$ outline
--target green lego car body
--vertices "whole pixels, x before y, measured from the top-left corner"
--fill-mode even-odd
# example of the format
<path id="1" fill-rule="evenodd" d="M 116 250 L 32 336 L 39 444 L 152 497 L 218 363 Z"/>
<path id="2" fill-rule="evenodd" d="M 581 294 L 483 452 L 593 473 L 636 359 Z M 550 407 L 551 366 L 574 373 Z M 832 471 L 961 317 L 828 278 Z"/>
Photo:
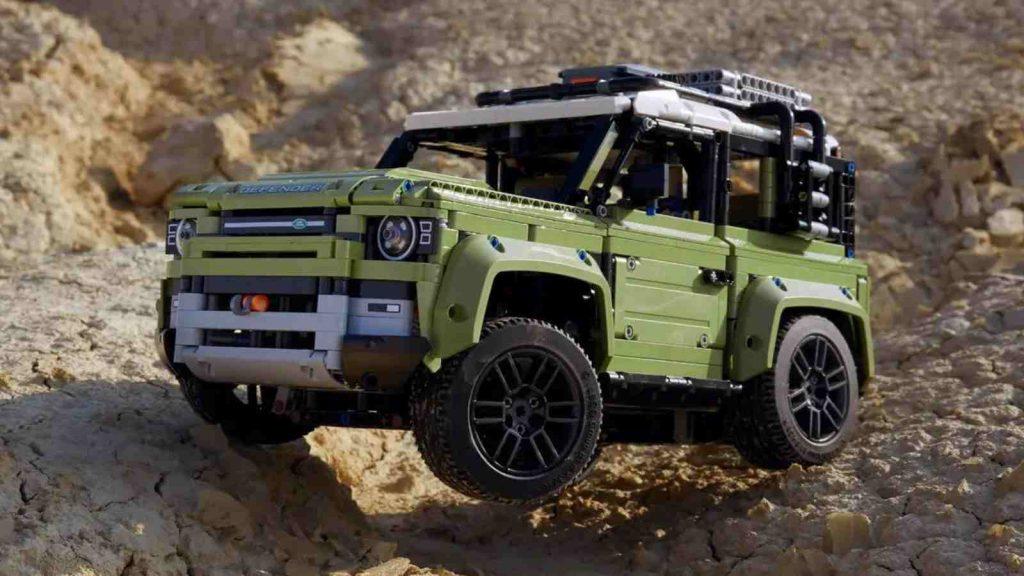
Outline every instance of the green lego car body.
<path id="1" fill-rule="evenodd" d="M 677 186 L 673 162 L 624 163 L 632 148 L 621 113 L 592 115 L 564 107 L 562 117 L 539 108 L 535 126 L 568 118 L 585 136 L 568 140 L 581 149 L 566 160 L 566 178 L 542 194 L 505 184 L 493 170 L 519 171 L 521 184 L 534 157 L 496 161 L 487 143 L 488 180 L 467 179 L 405 167 L 415 150 L 409 135 L 461 152 L 482 140 L 480 126 L 513 127 L 531 120 L 478 118 L 444 128 L 413 126 L 396 144 L 401 153 L 371 170 L 276 175 L 250 182 L 205 183 L 181 187 L 171 198 L 167 273 L 158 302 L 160 349 L 198 413 L 238 437 L 259 442 L 287 441 L 320 424 L 417 429 L 417 440 L 431 469 L 452 486 L 474 496 L 510 501 L 541 498 L 575 481 L 591 465 L 597 441 L 675 441 L 734 440 L 745 455 L 763 442 L 755 437 L 806 428 L 806 446 L 779 445 L 763 465 L 827 458 L 836 447 L 814 439 L 826 417 L 832 421 L 836 446 L 847 436 L 858 393 L 874 374 L 867 267 L 852 256 L 852 226 L 823 236 L 780 229 L 768 220 L 760 230 L 711 216 L 715 188 L 728 197 L 729 179 L 696 178 L 698 164 L 685 164 L 691 189 L 681 208 L 662 208 L 662 197 L 638 201 L 651 187 L 640 176 L 654 173 L 655 191 Z M 721 150 L 712 130 L 689 133 L 665 120 L 666 137 L 642 122 L 634 140 L 652 159 L 693 150 Z M 780 387 L 805 401 L 786 422 L 758 413 L 755 405 Z M 796 385 L 777 384 L 781 350 L 805 379 Z M 541 385 L 551 364 L 551 381 L 565 390 L 545 397 Z M 543 165 L 560 162 L 566 153 L 554 147 Z M 506 390 L 491 398 L 484 388 L 500 380 Z M 848 376 L 842 396 L 833 396 L 832 384 Z M 792 330 L 810 330 L 802 341 L 790 344 Z M 620 199 L 607 198 L 624 174 Z M 547 135 L 537 137 L 538 149 L 549 152 Z M 592 198 L 604 177 L 606 197 Z M 533 113 L 512 103 L 507 113 Z M 522 453 L 535 454 L 536 462 L 528 466 Z M 829 157 L 839 172 L 846 161 Z M 563 187 L 580 196 L 558 197 Z M 707 185 L 707 199 L 693 191 Z M 558 404 L 572 409 L 557 417 Z"/>

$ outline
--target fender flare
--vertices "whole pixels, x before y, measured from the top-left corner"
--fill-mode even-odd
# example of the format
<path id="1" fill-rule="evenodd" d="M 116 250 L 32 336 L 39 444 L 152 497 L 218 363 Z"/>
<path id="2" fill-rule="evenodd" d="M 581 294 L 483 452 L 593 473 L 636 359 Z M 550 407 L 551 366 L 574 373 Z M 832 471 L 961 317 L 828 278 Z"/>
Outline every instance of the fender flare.
<path id="1" fill-rule="evenodd" d="M 785 311 L 795 309 L 823 312 L 833 317 L 838 315 L 848 318 L 852 324 L 852 334 L 843 333 L 854 340 L 850 343 L 858 363 L 860 381 L 864 383 L 874 376 L 874 360 L 869 313 L 855 298 L 853 292 L 840 286 L 772 277 L 759 277 L 749 283 L 740 302 L 732 341 L 730 379 L 737 382 L 744 382 L 771 369 L 775 359 L 775 345 Z"/>
<path id="2" fill-rule="evenodd" d="M 595 290 L 605 350 L 610 352 L 612 344 L 612 295 L 610 286 L 601 271 L 599 263 L 587 252 L 570 248 L 500 237 L 476 234 L 462 240 L 452 250 L 434 303 L 429 338 L 432 346 L 423 363 L 434 372 L 438 369 L 442 360 L 463 351 L 478 342 L 484 321 L 489 297 L 495 279 L 499 273 L 514 271 L 526 271 L 567 277 L 582 281 L 592 286 Z"/>

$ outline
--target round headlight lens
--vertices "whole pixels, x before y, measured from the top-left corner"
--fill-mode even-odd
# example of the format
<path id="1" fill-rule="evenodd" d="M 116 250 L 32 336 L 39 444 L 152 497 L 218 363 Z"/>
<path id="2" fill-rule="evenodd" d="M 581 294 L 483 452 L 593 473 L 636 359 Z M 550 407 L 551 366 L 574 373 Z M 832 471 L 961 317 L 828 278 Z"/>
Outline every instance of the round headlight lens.
<path id="1" fill-rule="evenodd" d="M 184 219 L 179 223 L 175 233 L 175 248 L 179 255 L 184 256 L 185 246 L 189 240 L 197 235 L 197 224 L 195 220 L 191 219 Z"/>
<path id="2" fill-rule="evenodd" d="M 410 254 L 415 246 L 415 222 L 409 217 L 400 217 L 391 216 L 383 218 L 378 228 L 377 239 L 378 249 L 387 260 L 402 260 Z"/>

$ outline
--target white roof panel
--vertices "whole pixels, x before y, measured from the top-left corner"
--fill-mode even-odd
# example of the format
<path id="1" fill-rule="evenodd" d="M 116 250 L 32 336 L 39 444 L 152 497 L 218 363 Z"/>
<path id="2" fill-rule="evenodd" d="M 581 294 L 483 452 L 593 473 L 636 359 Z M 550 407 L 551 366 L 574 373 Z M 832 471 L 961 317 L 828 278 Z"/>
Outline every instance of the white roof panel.
<path id="1" fill-rule="evenodd" d="M 673 90 L 651 90 L 638 93 L 635 98 L 634 105 L 634 110 L 637 115 L 646 116 L 699 127 L 721 132 L 731 133 L 742 122 L 736 114 L 726 109 L 682 98 Z"/>
<path id="2" fill-rule="evenodd" d="M 519 104 L 501 105 L 461 110 L 434 111 L 413 113 L 407 117 L 404 126 L 405 130 L 413 130 L 531 122 L 559 119 L 619 114 L 629 109 L 631 105 L 630 97 L 621 95 L 616 95 L 567 100 L 552 100 Z"/>

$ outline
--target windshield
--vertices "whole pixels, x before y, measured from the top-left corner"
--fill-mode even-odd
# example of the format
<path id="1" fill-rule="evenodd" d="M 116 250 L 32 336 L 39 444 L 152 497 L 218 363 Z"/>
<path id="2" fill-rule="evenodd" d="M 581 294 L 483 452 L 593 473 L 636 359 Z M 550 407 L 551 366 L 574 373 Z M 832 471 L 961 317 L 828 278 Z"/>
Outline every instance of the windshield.
<path id="1" fill-rule="evenodd" d="M 407 131 L 393 143 L 377 166 L 383 168 L 407 166 L 485 180 L 495 190 L 548 201 L 594 208 L 598 205 L 625 205 L 690 217 L 700 217 L 704 200 L 698 186 L 711 143 L 704 143 L 691 137 L 681 139 L 648 133 L 640 128 L 641 124 L 627 119 L 611 117 L 593 117 L 513 124 Z"/>

